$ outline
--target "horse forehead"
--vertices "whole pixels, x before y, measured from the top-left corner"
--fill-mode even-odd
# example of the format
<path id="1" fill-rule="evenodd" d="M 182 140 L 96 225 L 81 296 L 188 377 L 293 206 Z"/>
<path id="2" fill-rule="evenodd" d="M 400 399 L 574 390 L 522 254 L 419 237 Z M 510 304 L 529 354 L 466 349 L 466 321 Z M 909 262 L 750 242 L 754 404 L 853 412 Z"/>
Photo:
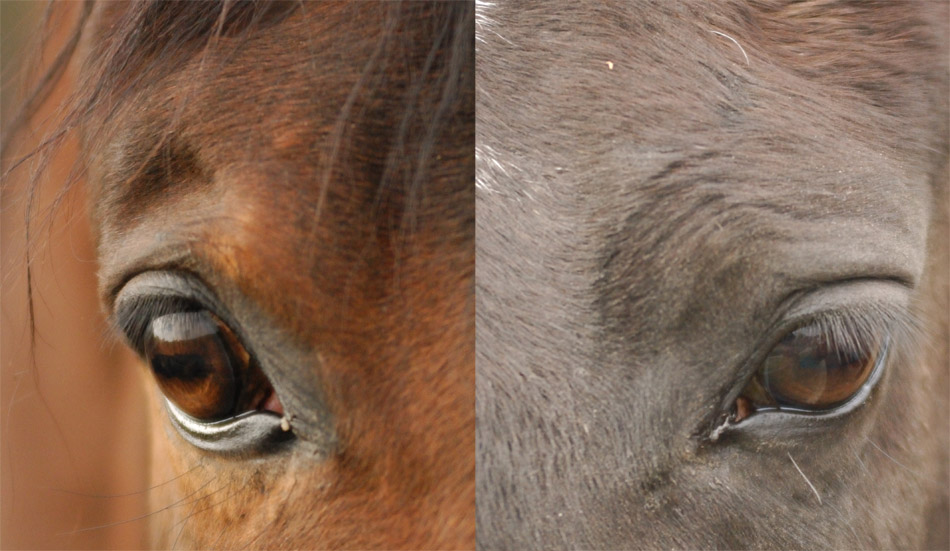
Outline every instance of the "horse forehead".
<path id="1" fill-rule="evenodd" d="M 889 252 L 918 250 L 925 236 L 920 220 L 927 217 L 926 155 L 899 146 L 917 140 L 916 129 L 897 124 L 848 88 L 821 78 L 804 79 L 767 57 L 781 50 L 759 36 L 756 50 L 746 41 L 749 52 L 713 31 L 749 14 L 724 8 L 711 20 L 683 17 L 689 4 L 660 9 L 620 4 L 581 9 L 535 6 L 532 17 L 513 18 L 502 4 L 479 4 L 479 28 L 477 178 L 479 213 L 497 227 L 515 224 L 511 211 L 539 220 L 509 232 L 513 239 L 571 243 L 570 250 L 558 251 L 560 258 L 585 262 L 592 280 L 600 277 L 606 257 L 588 252 L 598 248 L 612 252 L 609 240 L 647 253 L 632 261 L 639 267 L 662 264 L 669 270 L 671 258 L 686 261 L 723 252 L 707 249 L 711 241 L 753 247 L 747 252 L 766 251 L 791 236 L 832 241 L 831 227 L 841 235 L 877 236 Z M 926 103 L 911 89 L 895 109 L 909 121 L 925 113 Z M 821 255 L 799 255 L 798 262 L 827 262 Z M 922 258 L 904 259 L 919 274 Z M 724 262 L 737 257 L 719 254 Z"/>
<path id="2" fill-rule="evenodd" d="M 371 173 L 373 154 L 366 154 L 361 164 L 346 156 L 359 146 L 372 150 L 378 138 L 367 117 L 343 124 L 350 115 L 348 99 L 361 110 L 374 101 L 391 107 L 397 96 L 384 91 L 360 92 L 361 65 L 371 56 L 375 41 L 362 31 L 345 41 L 350 59 L 344 59 L 332 44 L 341 32 L 320 32 L 333 25 L 369 25 L 376 20 L 371 17 L 337 21 L 340 9 L 315 4 L 275 27 L 268 27 L 247 38 L 220 37 L 181 66 L 158 65 L 160 78 L 138 85 L 133 96 L 105 121 L 104 130 L 88 129 L 84 132 L 94 151 L 90 158 L 91 180 L 99 185 L 97 191 L 109 206 L 98 210 L 105 216 L 122 220 L 145 215 L 147 211 L 189 195 L 209 194 L 220 199 L 260 203 L 262 209 L 276 215 L 296 213 L 296 222 L 315 221 L 323 201 L 377 202 L 381 201 Z M 375 124 L 385 125 L 396 110 L 379 110 Z M 396 81 L 406 76 L 395 70 L 385 76 Z M 351 142 L 348 147 L 339 147 L 343 137 Z M 164 193 L 147 193 L 158 188 Z"/>
<path id="3" fill-rule="evenodd" d="M 720 277 L 723 290 L 738 286 L 751 293 L 775 294 L 779 285 L 793 286 L 838 275 L 892 275 L 913 282 L 921 275 L 926 228 L 931 196 L 923 174 L 847 137 L 826 137 L 827 143 L 837 146 L 831 154 L 819 144 L 789 147 L 779 155 L 759 143 L 723 143 L 707 147 L 684 142 L 669 148 L 645 148 L 633 138 L 614 138 L 600 152 L 578 156 L 548 149 L 527 157 L 485 146 L 477 150 L 479 249 L 486 264 L 493 261 L 492 249 L 512 247 L 524 259 L 516 269 L 526 276 L 485 278 L 483 289 L 531 287 L 540 277 L 563 290 L 545 299 L 563 305 L 573 296 L 577 301 L 564 309 L 585 313 L 607 293 L 618 295 L 641 290 L 668 306 L 697 291 L 692 285 Z"/>

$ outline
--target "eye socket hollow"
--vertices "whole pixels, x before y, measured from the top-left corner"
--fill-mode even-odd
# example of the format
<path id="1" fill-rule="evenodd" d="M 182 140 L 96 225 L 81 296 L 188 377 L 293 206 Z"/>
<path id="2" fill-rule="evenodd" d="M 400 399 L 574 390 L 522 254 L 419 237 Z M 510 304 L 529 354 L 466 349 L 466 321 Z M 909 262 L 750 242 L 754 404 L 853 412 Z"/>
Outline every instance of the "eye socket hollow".
<path id="1" fill-rule="evenodd" d="M 864 388 L 882 361 L 886 348 L 884 341 L 868 342 L 850 341 L 846 343 L 840 342 L 819 324 L 810 324 L 792 331 L 774 346 L 738 398 L 733 411 L 733 422 L 739 422 L 759 411 L 774 410 L 805 413 L 819 413 L 833 410 L 847 403 Z"/>

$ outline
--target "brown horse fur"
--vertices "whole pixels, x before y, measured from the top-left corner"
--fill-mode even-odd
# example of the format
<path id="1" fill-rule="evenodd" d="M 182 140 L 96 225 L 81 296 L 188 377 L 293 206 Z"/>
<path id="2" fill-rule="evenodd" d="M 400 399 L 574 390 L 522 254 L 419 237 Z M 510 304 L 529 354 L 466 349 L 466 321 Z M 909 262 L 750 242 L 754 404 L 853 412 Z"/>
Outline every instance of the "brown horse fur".
<path id="1" fill-rule="evenodd" d="M 537 2 L 486 2 L 477 6 L 476 198 L 477 542 L 483 549 L 625 548 L 792 548 L 947 548 L 948 544 L 948 208 L 948 6 L 947 2 L 818 0 Z M 716 432 L 748 375 L 802 307 L 827 316 L 852 311 L 874 327 L 896 318 L 884 377 L 863 406 L 834 419 L 763 413 Z"/>
<path id="2" fill-rule="evenodd" d="M 426 3 L 139 2 L 97 4 L 83 17 L 77 54 L 83 62 L 82 85 L 62 130 L 79 128 L 83 145 L 82 164 L 93 207 L 102 303 L 110 313 L 117 292 L 134 275 L 154 270 L 184 272 L 201 281 L 240 323 L 245 346 L 256 351 L 289 416 L 295 439 L 288 447 L 270 455 L 223 457 L 191 447 L 175 432 L 152 384 L 152 512 L 149 517 L 154 546 L 293 548 L 474 548 L 474 80 L 474 19 L 471 5 Z"/>

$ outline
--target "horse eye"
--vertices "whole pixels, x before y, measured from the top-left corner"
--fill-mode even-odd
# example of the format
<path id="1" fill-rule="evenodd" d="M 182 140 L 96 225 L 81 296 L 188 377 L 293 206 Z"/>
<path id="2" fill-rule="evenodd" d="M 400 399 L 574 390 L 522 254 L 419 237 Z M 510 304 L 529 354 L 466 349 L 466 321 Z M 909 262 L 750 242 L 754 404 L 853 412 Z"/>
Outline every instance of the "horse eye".
<path id="1" fill-rule="evenodd" d="M 152 319 L 145 336 L 144 353 L 159 386 L 166 397 L 185 413 L 200 421 L 215 421 L 258 408 L 272 398 L 273 390 L 237 337 L 223 321 L 206 309 L 165 314 Z"/>
<path id="2" fill-rule="evenodd" d="M 737 399 L 733 421 L 738 422 L 759 410 L 777 410 L 807 412 L 819 412 L 831 410 L 846 403 L 865 386 L 883 355 L 883 344 L 839 343 L 816 325 L 809 325 L 793 331 L 773 347 L 755 375 Z"/>

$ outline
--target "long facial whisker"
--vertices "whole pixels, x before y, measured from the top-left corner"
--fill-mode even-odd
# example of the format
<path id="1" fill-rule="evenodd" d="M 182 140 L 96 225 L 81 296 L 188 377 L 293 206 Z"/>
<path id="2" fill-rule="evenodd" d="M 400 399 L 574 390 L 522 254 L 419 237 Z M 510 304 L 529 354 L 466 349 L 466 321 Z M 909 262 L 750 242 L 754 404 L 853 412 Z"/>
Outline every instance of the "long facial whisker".
<path id="1" fill-rule="evenodd" d="M 174 502 L 168 505 L 153 511 L 135 517 L 114 522 L 100 525 L 82 528 L 65 532 L 57 535 L 69 535 L 103 529 L 121 525 L 141 520 L 162 512 L 193 503 L 189 499 L 214 481 L 218 477 L 213 477 L 194 491 Z"/>
<path id="2" fill-rule="evenodd" d="M 171 547 L 175 548 L 185 528 L 187 521 L 194 516 L 205 511 L 210 510 L 227 501 L 235 494 L 231 491 L 233 484 L 229 481 L 226 485 L 206 495 L 199 499 L 194 500 L 194 506 L 184 518 L 170 527 L 169 531 L 180 525 L 182 525 L 175 540 Z M 197 510 L 198 501 L 208 498 L 225 489 L 229 490 L 223 499 L 210 504 Z"/>
<path id="3" fill-rule="evenodd" d="M 200 468 L 204 467 L 204 463 L 199 464 L 180 474 L 163 482 L 156 484 L 145 489 L 127 493 L 115 494 L 96 494 L 81 492 L 60 488 L 47 487 L 51 491 L 95 499 L 108 499 L 138 496 L 160 488 L 177 480 Z"/>
<path id="4" fill-rule="evenodd" d="M 805 474 L 801 469 L 795 460 L 791 455 L 790 452 L 786 452 L 788 456 L 792 462 L 794 467 L 803 478 L 814 493 L 818 499 L 819 505 L 822 505 L 822 500 L 820 495 L 818 491 Z"/>
<path id="5" fill-rule="evenodd" d="M 198 505 L 198 500 L 193 501 L 190 509 L 182 521 L 170 527 L 169 531 L 179 524 L 181 525 L 181 528 L 179 529 L 174 541 L 170 547 L 170 549 L 177 549 L 177 544 L 187 524 L 187 521 L 193 516 L 196 509 Z"/>
<path id="6" fill-rule="evenodd" d="M 908 472 L 920 478 L 920 479 L 932 482 L 936 484 L 938 482 L 925 474 L 903 464 L 885 451 L 877 444 L 868 438 L 866 439 L 869 443 L 888 459 Z"/>

